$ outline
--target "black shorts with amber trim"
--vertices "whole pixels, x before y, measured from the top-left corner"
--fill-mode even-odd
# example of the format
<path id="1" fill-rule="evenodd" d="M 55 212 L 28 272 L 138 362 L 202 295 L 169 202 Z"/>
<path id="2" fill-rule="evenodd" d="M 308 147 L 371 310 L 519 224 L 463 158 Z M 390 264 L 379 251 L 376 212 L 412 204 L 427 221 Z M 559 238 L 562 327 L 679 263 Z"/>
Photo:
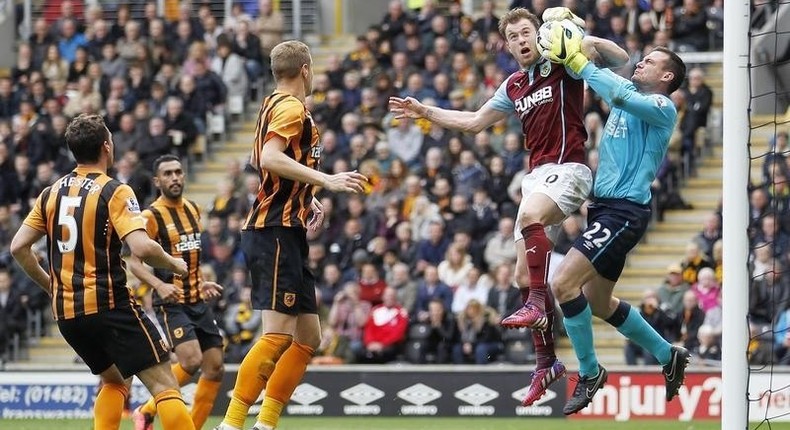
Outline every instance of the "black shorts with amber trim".
<path id="1" fill-rule="evenodd" d="M 69 319 L 61 319 L 56 322 L 64 338 L 91 370 L 92 374 L 100 374 L 115 364 L 125 379 L 162 362 L 170 362 L 167 342 L 162 338 L 153 322 L 148 318 L 139 305 L 135 304 L 128 307 L 122 307 Z"/>
<path id="2" fill-rule="evenodd" d="M 158 321 L 170 345 L 174 348 L 187 341 L 195 340 L 199 342 L 201 351 L 223 346 L 223 339 L 210 306 L 204 302 L 200 302 L 193 304 L 165 304 L 154 307 Z"/>
<path id="3" fill-rule="evenodd" d="M 315 289 L 315 277 L 307 265 L 308 247 L 305 230 L 301 228 L 279 227 L 268 227 L 258 230 L 246 230 L 241 232 L 241 244 L 247 266 L 251 274 L 252 284 L 252 303 L 254 309 L 271 310 L 290 315 L 307 314 L 317 314 L 317 307 Z"/>

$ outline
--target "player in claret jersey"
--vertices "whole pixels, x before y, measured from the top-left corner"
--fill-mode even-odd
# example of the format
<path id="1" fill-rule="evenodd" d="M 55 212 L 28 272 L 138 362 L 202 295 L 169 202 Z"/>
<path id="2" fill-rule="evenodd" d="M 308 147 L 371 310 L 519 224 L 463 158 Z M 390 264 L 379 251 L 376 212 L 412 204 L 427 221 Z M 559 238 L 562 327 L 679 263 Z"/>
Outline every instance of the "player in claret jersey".
<path id="1" fill-rule="evenodd" d="M 500 18 L 499 29 L 506 41 L 509 50 L 522 68 L 503 82 L 493 97 L 476 112 L 455 111 L 426 106 L 413 98 L 390 98 L 389 109 L 399 117 L 425 118 L 444 127 L 474 133 L 482 131 L 515 112 L 521 121 L 526 147 L 530 152 L 530 173 L 522 180 L 522 198 L 518 211 L 515 235 L 517 250 L 516 281 L 522 293 L 525 306 L 501 322 L 506 328 L 531 327 L 537 355 L 537 370 L 533 373 L 531 386 L 522 404 L 530 405 L 544 394 L 547 387 L 565 374 L 565 366 L 555 358 L 553 333 L 554 300 L 547 286 L 547 271 L 551 253 L 562 223 L 567 216 L 577 211 L 588 195 L 592 185 L 592 173 L 585 163 L 584 143 L 587 137 L 583 122 L 583 83 L 562 65 L 552 63 L 541 57 L 536 40 L 541 21 L 533 14 L 524 8 L 515 8 Z M 628 62 L 628 54 L 611 41 L 587 36 L 582 48 L 587 57 L 605 67 L 618 67 Z M 543 15 L 543 21 L 572 20 L 577 26 L 583 26 L 583 21 L 571 13 L 568 8 L 548 8 Z"/>

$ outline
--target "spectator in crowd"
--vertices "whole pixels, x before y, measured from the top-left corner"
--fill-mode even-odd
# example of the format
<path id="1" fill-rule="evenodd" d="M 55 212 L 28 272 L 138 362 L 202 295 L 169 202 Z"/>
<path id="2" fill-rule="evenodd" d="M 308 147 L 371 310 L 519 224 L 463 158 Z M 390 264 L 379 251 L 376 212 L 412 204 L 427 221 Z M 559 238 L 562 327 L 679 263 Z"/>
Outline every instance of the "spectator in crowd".
<path id="1" fill-rule="evenodd" d="M 382 303 L 384 293 L 387 287 L 386 281 L 381 277 L 376 265 L 370 262 L 362 264 L 359 277 L 360 295 L 360 300 L 368 302 L 374 306 Z"/>
<path id="2" fill-rule="evenodd" d="M 509 217 L 504 217 L 499 220 L 497 231 L 487 241 L 484 254 L 485 261 L 489 268 L 494 268 L 502 264 L 514 264 L 516 259 L 516 251 L 514 243 L 514 220 Z"/>
<path id="3" fill-rule="evenodd" d="M 251 287 L 242 288 L 238 303 L 231 304 L 225 312 L 225 321 L 224 323 L 225 333 L 228 338 L 228 343 L 225 354 L 225 361 L 229 363 L 240 363 L 243 358 L 252 347 L 258 336 L 261 324 L 261 315 L 253 310 L 250 302 L 251 292 Z"/>
<path id="4" fill-rule="evenodd" d="M 462 313 L 458 316 L 459 342 L 454 345 L 452 353 L 453 363 L 458 364 L 468 363 L 481 364 L 486 364 L 497 359 L 503 348 L 497 326 L 501 316 L 477 300 L 470 300 Z"/>
<path id="5" fill-rule="evenodd" d="M 149 122 L 148 135 L 143 138 L 141 144 L 135 149 L 139 157 L 141 166 L 148 170 L 153 166 L 153 161 L 160 156 L 171 153 L 172 146 L 171 137 L 166 134 L 166 126 L 164 118 L 154 117 Z M 180 140 L 179 145 L 183 144 L 183 135 Z"/>
<path id="6" fill-rule="evenodd" d="M 408 312 L 398 304 L 396 290 L 387 287 L 382 294 L 382 303 L 372 308 L 363 330 L 363 342 L 364 348 L 359 358 L 359 362 L 370 363 L 386 363 L 395 360 L 405 339 L 409 321 Z"/>
<path id="7" fill-rule="evenodd" d="M 514 284 L 513 275 L 513 266 L 509 264 L 502 264 L 494 268 L 494 284 L 490 289 L 486 303 L 487 307 L 494 309 L 498 315 L 509 315 L 523 305 L 519 290 Z"/>
<path id="8" fill-rule="evenodd" d="M 754 242 L 770 243 L 774 252 L 774 257 L 781 258 L 790 248 L 790 234 L 781 230 L 781 223 L 779 222 L 775 213 L 766 213 L 760 221 L 760 228 L 754 236 Z"/>
<path id="9" fill-rule="evenodd" d="M 682 267 L 676 263 L 668 265 L 666 278 L 657 291 L 657 295 L 661 310 L 668 314 L 672 319 L 683 312 L 683 299 L 686 292 L 690 290 L 690 285 L 684 281 L 682 273 Z"/>
<path id="10" fill-rule="evenodd" d="M 417 267 L 418 272 L 423 272 L 428 265 L 432 265 L 436 266 L 441 263 L 450 244 L 444 231 L 444 226 L 441 221 L 432 219 L 436 214 L 430 209 L 425 209 L 432 211 L 427 214 L 431 217 L 427 224 L 427 237 L 418 242 L 416 255 Z M 422 199 L 418 200 L 417 210 L 414 214 L 420 215 L 421 208 L 425 207 L 434 209 L 435 205 L 423 204 Z M 412 217 L 412 228 L 418 228 L 420 225 L 414 226 L 416 217 Z"/>
<path id="11" fill-rule="evenodd" d="M 701 364 L 709 366 L 720 366 L 721 358 L 721 349 L 719 341 L 714 332 L 713 328 L 707 325 L 702 325 L 698 330 L 698 346 L 694 353 Z"/>
<path id="12" fill-rule="evenodd" d="M 421 346 L 419 363 L 446 364 L 450 362 L 453 347 L 458 341 L 458 326 L 454 316 L 445 309 L 442 300 L 434 299 L 429 304 L 429 317 L 427 322 L 428 328 L 428 334 Z"/>
<path id="13" fill-rule="evenodd" d="M 665 339 L 672 339 L 672 332 L 674 325 L 673 319 L 662 310 L 656 290 L 651 289 L 644 292 L 640 306 L 640 312 L 643 318 Z M 627 365 L 635 365 L 639 364 L 638 358 L 642 359 L 642 364 L 649 365 L 657 365 L 658 361 L 648 352 L 630 340 L 627 340 L 625 347 L 625 360 Z"/>
<path id="14" fill-rule="evenodd" d="M 698 338 L 697 334 L 699 327 L 703 324 L 705 317 L 705 312 L 699 307 L 697 297 L 693 291 L 689 290 L 683 295 L 683 310 L 675 317 L 674 324 L 674 331 L 673 335 L 676 344 L 681 345 L 692 352 L 698 345 Z"/>
<path id="15" fill-rule="evenodd" d="M 401 260 L 392 266 L 391 274 L 391 278 L 387 280 L 387 285 L 396 290 L 397 300 L 410 314 L 415 307 L 418 291 L 418 286 L 416 281 L 412 279 L 409 266 Z"/>
<path id="16" fill-rule="evenodd" d="M 471 300 L 476 300 L 482 303 L 487 303 L 490 289 L 492 284 L 491 278 L 486 274 L 482 274 L 478 268 L 472 267 L 468 273 L 465 280 L 459 284 L 458 288 L 454 291 L 451 312 L 456 315 L 460 314 Z"/>
<path id="17" fill-rule="evenodd" d="M 0 267 L 0 357 L 2 357 L 15 335 L 22 336 L 27 323 L 26 305 L 27 297 L 22 294 L 13 283 L 10 271 L 5 267 Z"/>
<path id="18" fill-rule="evenodd" d="M 752 322 L 759 325 L 770 325 L 774 320 L 775 316 L 786 309 L 790 304 L 790 284 L 784 271 L 784 264 L 780 261 L 776 259 L 770 269 L 761 276 L 755 279 L 752 279 L 749 288 L 749 317 Z"/>
<path id="19" fill-rule="evenodd" d="M 707 260 L 712 263 L 714 261 L 713 256 L 713 246 L 717 241 L 721 239 L 721 231 L 720 220 L 717 214 L 711 213 L 706 215 L 703 224 L 703 229 L 695 238 L 699 246 L 701 252 L 705 254 Z"/>
<path id="20" fill-rule="evenodd" d="M 683 0 L 682 5 L 676 8 L 674 12 L 672 27 L 672 37 L 676 45 L 675 49 L 680 52 L 699 51 L 707 51 L 709 42 L 707 23 L 707 15 L 706 11 L 699 0 Z"/>
<path id="21" fill-rule="evenodd" d="M 492 32 L 498 31 L 499 18 L 494 13 L 494 9 L 495 5 L 493 0 L 483 0 L 481 8 L 481 15 L 474 23 L 474 28 L 478 35 L 486 35 Z"/>
<path id="22" fill-rule="evenodd" d="M 776 352 L 776 358 L 781 365 L 790 365 L 790 308 L 778 314 L 777 320 L 774 326 L 773 335 L 774 333 L 773 344 L 774 349 Z"/>
<path id="23" fill-rule="evenodd" d="M 130 186 L 134 192 L 137 199 L 140 204 L 147 204 L 153 195 L 152 179 L 148 172 L 152 167 L 146 169 L 139 165 L 139 161 L 135 152 L 128 152 L 118 157 L 115 167 L 114 177 L 121 182 Z"/>
<path id="24" fill-rule="evenodd" d="M 699 271 L 704 268 L 710 268 L 712 265 L 700 248 L 699 244 L 695 241 L 691 241 L 686 246 L 685 255 L 681 262 L 683 280 L 691 285 L 697 282 Z"/>
<path id="25" fill-rule="evenodd" d="M 439 279 L 438 271 L 435 265 L 429 265 L 425 267 L 423 278 L 418 284 L 416 301 L 414 307 L 411 311 L 412 319 L 421 322 L 425 322 L 428 317 L 428 303 L 434 299 L 438 299 L 442 301 L 445 309 L 452 309 L 453 291 Z"/>
<path id="26" fill-rule="evenodd" d="M 348 362 L 353 362 L 364 353 L 363 339 L 362 334 L 371 309 L 370 304 L 359 299 L 359 284 L 354 282 L 348 282 L 334 297 L 328 318 L 329 336 L 325 336 L 327 344 L 320 348 L 324 352 Z"/>
<path id="27" fill-rule="evenodd" d="M 691 289 L 696 296 L 700 307 L 704 312 L 706 312 L 716 306 L 720 299 L 721 291 L 721 287 L 716 280 L 714 269 L 708 267 L 700 269 L 698 276 L 698 281 L 692 285 Z"/>
<path id="28" fill-rule="evenodd" d="M 788 144 L 788 133 L 783 131 L 779 131 L 774 138 L 769 141 L 769 149 L 764 158 L 763 171 L 763 182 L 766 183 L 776 182 L 773 180 L 776 174 L 783 174 L 786 179 L 788 176 L 788 168 L 786 162 L 787 158 L 790 157 L 790 148 Z"/>
<path id="29" fill-rule="evenodd" d="M 248 85 L 248 73 L 244 67 L 245 63 L 244 59 L 233 51 L 232 41 L 225 35 L 221 35 L 217 40 L 217 54 L 213 59 L 211 65 L 211 71 L 222 79 L 222 81 L 227 91 L 227 99 L 234 97 L 244 100 L 247 95 Z"/>

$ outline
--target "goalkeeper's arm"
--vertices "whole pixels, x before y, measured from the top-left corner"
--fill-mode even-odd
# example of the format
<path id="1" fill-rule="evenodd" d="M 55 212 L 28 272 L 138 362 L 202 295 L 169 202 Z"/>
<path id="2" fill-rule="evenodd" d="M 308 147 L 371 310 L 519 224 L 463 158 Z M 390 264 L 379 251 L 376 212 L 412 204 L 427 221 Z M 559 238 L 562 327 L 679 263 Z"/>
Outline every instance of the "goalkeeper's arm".
<path id="1" fill-rule="evenodd" d="M 627 64 L 629 60 L 628 53 L 612 41 L 590 35 L 583 37 L 581 49 L 582 54 L 599 67 L 608 68 L 618 68 Z"/>

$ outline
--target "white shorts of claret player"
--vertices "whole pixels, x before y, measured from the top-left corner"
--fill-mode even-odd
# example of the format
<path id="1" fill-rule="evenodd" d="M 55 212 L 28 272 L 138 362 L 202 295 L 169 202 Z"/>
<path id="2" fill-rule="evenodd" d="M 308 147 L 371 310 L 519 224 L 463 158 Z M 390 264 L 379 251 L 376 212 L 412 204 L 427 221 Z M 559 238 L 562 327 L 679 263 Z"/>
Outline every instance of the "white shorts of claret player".
<path id="1" fill-rule="evenodd" d="M 566 163 L 562 164 L 544 164 L 534 169 L 522 179 L 521 188 L 522 196 L 514 231 L 516 241 L 523 239 L 521 232 L 520 221 L 521 214 L 525 212 L 529 198 L 534 193 L 540 193 L 544 194 L 554 201 L 566 217 L 572 214 L 578 210 L 590 193 L 593 181 L 591 170 L 586 165 L 578 163 Z M 555 244 L 562 227 L 560 223 L 546 226 L 545 231 L 548 238 Z"/>

